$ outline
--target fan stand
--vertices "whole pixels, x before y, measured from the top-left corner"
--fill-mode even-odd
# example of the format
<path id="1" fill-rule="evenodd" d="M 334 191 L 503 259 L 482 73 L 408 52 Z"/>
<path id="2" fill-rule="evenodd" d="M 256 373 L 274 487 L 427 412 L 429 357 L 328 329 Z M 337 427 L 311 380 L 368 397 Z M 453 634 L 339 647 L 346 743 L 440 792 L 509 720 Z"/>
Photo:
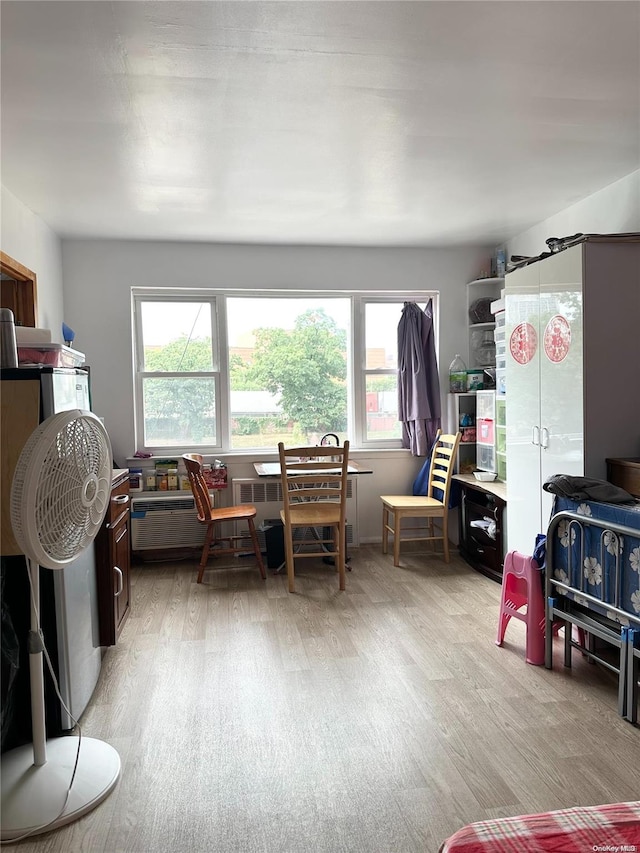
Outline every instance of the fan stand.
<path id="1" fill-rule="evenodd" d="M 1 841 L 9 841 L 27 834 L 34 835 L 47 832 L 72 822 L 93 809 L 108 796 L 115 786 L 120 774 L 120 759 L 116 749 L 97 739 L 82 737 L 74 781 L 65 804 L 78 752 L 78 739 L 74 737 L 62 737 L 47 740 L 45 728 L 43 660 L 42 650 L 29 653 L 33 742 L 9 751 L 2 756 L 2 771 L 1 788 L 2 796 Z M 31 609 L 31 632 L 37 632 L 39 624 L 39 566 L 27 559 L 33 592 L 33 603 Z"/>

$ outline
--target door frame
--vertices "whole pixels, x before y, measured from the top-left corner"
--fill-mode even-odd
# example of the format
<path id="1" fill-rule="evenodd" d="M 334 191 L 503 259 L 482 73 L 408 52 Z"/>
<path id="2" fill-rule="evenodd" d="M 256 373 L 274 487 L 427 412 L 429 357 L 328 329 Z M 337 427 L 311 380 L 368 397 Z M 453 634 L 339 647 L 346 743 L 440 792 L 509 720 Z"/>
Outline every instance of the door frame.
<path id="1" fill-rule="evenodd" d="M 24 326 L 35 327 L 37 323 L 37 280 L 36 273 L 26 267 L 0 250 L 0 272 L 2 276 L 2 307 L 10 308 L 13 312 L 16 324 Z M 13 288 L 5 287 L 5 276 L 15 282 L 17 286 Z M 14 293 L 8 295 L 11 289 Z"/>

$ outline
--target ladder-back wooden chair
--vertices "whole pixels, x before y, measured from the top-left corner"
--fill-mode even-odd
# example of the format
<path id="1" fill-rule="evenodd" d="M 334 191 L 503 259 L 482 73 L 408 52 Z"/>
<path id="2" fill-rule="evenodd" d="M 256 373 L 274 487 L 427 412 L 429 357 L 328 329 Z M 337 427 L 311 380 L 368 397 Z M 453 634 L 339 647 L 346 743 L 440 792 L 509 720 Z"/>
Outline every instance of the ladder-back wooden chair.
<path id="1" fill-rule="evenodd" d="M 289 592 L 295 592 L 294 569 L 294 559 L 333 556 L 338 570 L 340 591 L 345 589 L 346 556 L 346 505 L 349 444 L 346 440 L 343 447 L 324 446 L 285 448 L 281 441 L 278 446 L 280 463 L 283 504 L 281 516 L 284 526 L 285 550 Z M 296 539 L 294 548 L 294 533 L 302 530 L 302 538 Z M 325 538 L 327 531 L 331 531 L 331 539 Z M 311 532 L 311 536 L 305 534 L 304 528 Z"/>
<path id="2" fill-rule="evenodd" d="M 461 434 L 443 434 L 438 430 L 431 455 L 427 496 L 416 496 L 382 495 L 381 499 L 383 504 L 382 525 L 382 550 L 385 555 L 388 551 L 388 539 L 390 531 L 393 536 L 393 559 L 395 567 L 400 565 L 400 554 L 401 532 L 424 530 L 424 526 L 401 526 L 402 519 L 426 519 L 428 523 L 428 535 L 417 535 L 406 537 L 401 541 L 442 541 L 445 561 L 449 563 L 448 516 L 448 507 L 452 473 Z M 441 523 L 441 534 L 435 530 L 434 522 L 437 518 Z"/>
<path id="3" fill-rule="evenodd" d="M 213 506 L 208 488 L 202 472 L 202 456 L 198 454 L 184 454 L 183 456 L 196 506 L 198 521 L 208 526 L 202 552 L 197 582 L 201 584 L 211 548 L 214 548 L 214 556 L 246 553 L 247 547 L 235 543 L 246 540 L 246 535 L 237 535 L 225 536 L 219 535 L 219 525 L 225 522 L 246 522 L 261 577 L 267 579 L 255 527 L 256 508 L 251 505 L 242 505 L 217 508 Z M 217 547 L 221 543 L 228 543 L 226 547 Z"/>

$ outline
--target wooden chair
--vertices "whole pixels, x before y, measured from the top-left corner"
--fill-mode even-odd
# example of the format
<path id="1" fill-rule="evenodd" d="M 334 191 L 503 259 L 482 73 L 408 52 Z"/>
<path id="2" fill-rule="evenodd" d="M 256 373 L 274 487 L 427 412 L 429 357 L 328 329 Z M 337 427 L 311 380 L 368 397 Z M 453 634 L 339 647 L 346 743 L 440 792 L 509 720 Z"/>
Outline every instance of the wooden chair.
<path id="1" fill-rule="evenodd" d="M 323 557 L 333 556 L 339 573 L 339 590 L 345 590 L 346 554 L 346 506 L 349 442 L 345 440 L 344 447 L 325 446 L 286 448 L 282 442 L 278 444 L 283 498 L 283 508 L 280 513 L 284 526 L 285 550 L 289 592 L 294 592 L 294 560 L 298 558 Z M 294 552 L 294 531 L 303 529 L 302 538 L 296 540 Z M 311 532 L 311 537 L 305 535 L 304 528 Z M 331 531 L 331 539 L 327 538 L 327 529 Z M 305 550 L 310 544 L 313 550 Z"/>
<path id="2" fill-rule="evenodd" d="M 388 540 L 389 532 L 393 533 L 393 558 L 395 566 L 399 566 L 400 554 L 401 532 L 420 530 L 425 529 L 417 526 L 406 526 L 401 528 L 402 518 L 427 519 L 429 535 L 411 536 L 402 541 L 438 541 L 442 539 L 445 561 L 449 563 L 448 518 L 448 504 L 453 467 L 461 434 L 443 434 L 438 430 L 431 456 L 429 475 L 429 484 L 426 496 L 380 496 L 383 504 L 382 531 L 382 550 L 385 555 L 388 551 Z M 434 528 L 434 519 L 440 519 L 442 530 L 441 535 L 436 535 Z"/>
<path id="3" fill-rule="evenodd" d="M 197 511 L 198 521 L 208 526 L 200 562 L 200 568 L 196 583 L 201 583 L 211 548 L 215 547 L 215 555 L 246 553 L 246 547 L 235 544 L 241 540 L 246 540 L 246 535 L 216 536 L 216 526 L 224 522 L 245 521 L 247 524 L 260 574 L 264 581 L 266 575 L 254 523 L 256 508 L 251 505 L 243 505 L 215 508 L 212 503 L 207 485 L 202 472 L 202 456 L 198 454 L 184 454 L 182 457 L 185 463 Z M 229 543 L 227 547 L 217 548 L 218 543 Z"/>

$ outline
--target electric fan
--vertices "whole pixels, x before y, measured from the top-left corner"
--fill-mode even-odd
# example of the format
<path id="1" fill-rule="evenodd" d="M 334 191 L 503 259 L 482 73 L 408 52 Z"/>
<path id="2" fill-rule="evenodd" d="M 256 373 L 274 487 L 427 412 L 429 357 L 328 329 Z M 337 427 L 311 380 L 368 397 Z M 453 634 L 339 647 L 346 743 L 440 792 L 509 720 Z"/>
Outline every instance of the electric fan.
<path id="1" fill-rule="evenodd" d="M 110 745 L 91 738 L 62 737 L 46 740 L 44 700 L 43 651 L 40 628 L 39 566 L 61 571 L 92 543 L 99 530 L 110 500 L 112 460 L 109 438 L 100 420 L 91 413 L 77 409 L 53 415 L 40 424 L 26 442 L 15 469 L 11 495 L 11 521 L 15 538 L 26 558 L 32 592 L 29 662 L 33 743 L 13 749 L 2 756 L 2 804 L 1 837 L 3 841 L 51 830 L 75 820 L 99 804 L 114 788 L 120 773 L 120 757 Z"/>

